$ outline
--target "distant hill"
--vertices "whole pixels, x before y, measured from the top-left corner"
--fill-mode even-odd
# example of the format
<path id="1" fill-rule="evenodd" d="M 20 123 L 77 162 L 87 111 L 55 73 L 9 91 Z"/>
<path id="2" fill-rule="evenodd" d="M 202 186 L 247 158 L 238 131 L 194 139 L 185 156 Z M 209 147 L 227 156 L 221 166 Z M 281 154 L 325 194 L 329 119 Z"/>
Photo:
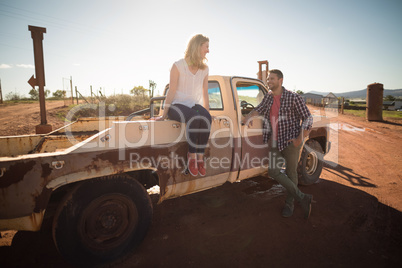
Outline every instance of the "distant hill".
<path id="1" fill-rule="evenodd" d="M 362 89 L 362 90 L 347 92 L 337 93 L 333 93 L 338 97 L 343 97 L 353 99 L 358 98 L 365 99 L 367 95 L 367 89 Z M 402 89 L 396 89 L 392 90 L 388 89 L 384 89 L 384 97 L 388 95 L 391 95 L 395 97 L 402 97 Z M 323 92 L 311 91 L 307 93 L 317 94 L 325 96 L 329 94 L 331 92 Z"/>

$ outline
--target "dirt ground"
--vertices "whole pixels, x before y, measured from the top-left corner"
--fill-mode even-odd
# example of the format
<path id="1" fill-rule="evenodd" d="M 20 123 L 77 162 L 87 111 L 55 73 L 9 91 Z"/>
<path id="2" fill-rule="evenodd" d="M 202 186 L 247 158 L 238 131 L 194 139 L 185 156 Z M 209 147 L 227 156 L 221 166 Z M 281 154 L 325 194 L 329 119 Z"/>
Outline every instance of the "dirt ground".
<path id="1" fill-rule="evenodd" d="M 9 105 L 0 105 L 0 136 L 11 136 L 18 135 L 35 134 L 35 126 L 40 124 L 41 120 L 39 102 L 33 103 L 19 104 Z M 54 130 L 64 125 L 64 121 L 57 117 L 57 113 L 62 110 L 64 105 L 64 101 L 47 101 L 46 104 L 47 113 L 46 118 L 48 124 L 52 125 L 52 129 Z"/>
<path id="2" fill-rule="evenodd" d="M 154 203 L 154 216 L 152 225 L 143 243 L 126 258 L 108 266 L 115 267 L 306 267 L 402 267 L 402 120 L 393 120 L 386 118 L 384 122 L 369 122 L 362 118 L 326 112 L 331 116 L 331 134 L 332 148 L 318 183 L 310 186 L 300 186 L 301 191 L 314 195 L 311 217 L 307 220 L 303 219 L 300 207 L 296 206 L 294 215 L 290 218 L 281 218 L 281 210 L 285 199 L 284 190 L 271 179 L 259 177 L 232 184 L 228 183 L 217 188 L 157 204 L 157 196 L 152 196 Z M 2 233 L 0 240 L 0 267 L 70 267 L 58 254 L 47 231 L 38 233 L 8 231 Z M 38 104 L 24 104 L 0 108 L 0 136 L 32 133 L 40 120 Z M 54 129 L 63 125 L 55 116 L 64 103 L 48 102 L 48 120 Z M 324 113 L 313 106 L 309 108 L 316 113 Z"/>

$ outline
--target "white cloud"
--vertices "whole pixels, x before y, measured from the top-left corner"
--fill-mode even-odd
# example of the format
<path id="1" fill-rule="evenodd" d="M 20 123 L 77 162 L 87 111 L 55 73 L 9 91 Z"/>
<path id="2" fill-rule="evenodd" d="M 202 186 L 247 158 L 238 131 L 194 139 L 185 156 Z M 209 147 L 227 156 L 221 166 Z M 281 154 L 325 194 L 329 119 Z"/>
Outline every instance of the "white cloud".
<path id="1" fill-rule="evenodd" d="M 36 67 L 34 65 L 30 64 L 18 64 L 15 66 L 22 68 L 29 68 L 33 69 Z"/>
<path id="2" fill-rule="evenodd" d="M 7 64 L 0 64 L 0 69 L 5 69 L 12 68 L 12 66 Z"/>

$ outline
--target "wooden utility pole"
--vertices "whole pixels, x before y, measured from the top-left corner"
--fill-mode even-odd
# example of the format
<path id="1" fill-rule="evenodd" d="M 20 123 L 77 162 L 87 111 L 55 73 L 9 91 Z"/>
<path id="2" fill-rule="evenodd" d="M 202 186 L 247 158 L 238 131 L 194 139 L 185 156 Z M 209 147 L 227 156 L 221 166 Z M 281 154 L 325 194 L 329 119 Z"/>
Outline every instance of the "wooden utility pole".
<path id="1" fill-rule="evenodd" d="M 344 104 L 345 98 L 343 97 L 341 97 L 341 114 L 344 114 Z"/>
<path id="2" fill-rule="evenodd" d="M 0 104 L 3 104 L 2 90 L 1 85 L 1 78 L 0 80 Z"/>

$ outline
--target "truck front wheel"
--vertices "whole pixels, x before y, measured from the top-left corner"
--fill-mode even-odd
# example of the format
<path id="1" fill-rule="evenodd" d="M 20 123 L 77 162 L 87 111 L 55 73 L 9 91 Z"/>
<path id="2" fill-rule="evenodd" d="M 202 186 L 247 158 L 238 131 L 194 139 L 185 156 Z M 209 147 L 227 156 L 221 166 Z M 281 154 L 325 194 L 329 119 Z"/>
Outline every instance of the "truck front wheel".
<path id="1" fill-rule="evenodd" d="M 144 238 L 152 220 L 152 201 L 144 188 L 138 181 L 122 176 L 111 176 L 83 182 L 70 191 L 60 204 L 53 221 L 53 237 L 57 248 L 67 261 L 77 265 L 95 265 L 115 260 L 123 256 L 140 243 Z"/>
<path id="2" fill-rule="evenodd" d="M 317 182 L 321 174 L 323 166 L 323 157 L 324 153 L 322 148 L 318 141 L 314 140 L 308 140 L 304 146 L 302 150 L 301 156 L 298 165 L 298 170 L 297 168 L 299 184 L 304 185 L 310 185 Z"/>

